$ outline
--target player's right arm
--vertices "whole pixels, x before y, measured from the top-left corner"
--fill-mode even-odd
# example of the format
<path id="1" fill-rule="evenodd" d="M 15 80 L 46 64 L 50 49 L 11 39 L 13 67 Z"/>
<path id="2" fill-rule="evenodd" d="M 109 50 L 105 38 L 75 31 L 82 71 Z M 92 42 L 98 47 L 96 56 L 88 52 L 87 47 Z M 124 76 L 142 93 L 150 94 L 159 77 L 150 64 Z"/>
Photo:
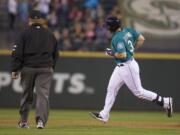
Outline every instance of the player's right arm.
<path id="1" fill-rule="evenodd" d="M 137 39 L 135 45 L 135 49 L 137 49 L 142 46 L 145 40 L 144 36 L 141 34 L 140 34 Z"/>

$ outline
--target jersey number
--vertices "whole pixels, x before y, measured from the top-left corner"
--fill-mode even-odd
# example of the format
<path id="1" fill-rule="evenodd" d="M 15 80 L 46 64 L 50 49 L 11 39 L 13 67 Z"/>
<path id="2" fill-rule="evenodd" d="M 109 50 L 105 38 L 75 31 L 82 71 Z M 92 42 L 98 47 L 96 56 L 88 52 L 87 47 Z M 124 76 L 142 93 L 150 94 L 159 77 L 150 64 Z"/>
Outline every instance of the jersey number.
<path id="1" fill-rule="evenodd" d="M 128 40 L 128 46 L 129 44 L 128 48 L 131 53 L 135 52 L 134 51 L 134 47 L 131 40 Z"/>

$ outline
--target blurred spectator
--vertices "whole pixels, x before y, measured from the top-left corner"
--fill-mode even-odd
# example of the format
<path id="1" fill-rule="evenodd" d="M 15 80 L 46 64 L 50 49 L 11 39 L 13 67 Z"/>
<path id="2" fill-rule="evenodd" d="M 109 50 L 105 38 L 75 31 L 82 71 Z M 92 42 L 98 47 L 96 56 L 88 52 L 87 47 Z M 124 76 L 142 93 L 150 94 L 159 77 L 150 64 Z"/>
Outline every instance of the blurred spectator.
<path id="1" fill-rule="evenodd" d="M 56 12 L 59 7 L 60 5 L 60 0 L 51 0 L 50 7 L 50 11 L 55 10 Z"/>
<path id="2" fill-rule="evenodd" d="M 99 4 L 97 8 L 97 12 L 96 10 L 97 14 L 97 17 L 100 18 L 104 18 L 105 17 L 105 13 L 103 9 L 102 5 Z"/>
<path id="3" fill-rule="evenodd" d="M 27 2 L 29 6 L 29 10 L 31 10 L 36 6 L 37 6 L 38 3 L 34 0 L 28 0 L 28 2 Z"/>
<path id="4" fill-rule="evenodd" d="M 117 18 L 121 18 L 121 13 L 118 6 L 112 7 L 114 1 L 103 0 L 103 3 L 99 0 L 18 0 L 19 2 L 18 4 L 16 0 L 8 0 L 8 8 L 10 19 L 10 26 L 12 30 L 14 27 L 14 23 L 17 13 L 17 5 L 18 7 L 18 22 L 18 26 L 22 27 L 27 22 L 28 12 L 33 9 L 41 10 L 40 11 L 44 17 L 45 16 L 48 20 L 48 25 L 55 35 L 59 43 L 59 48 L 62 50 L 82 50 L 99 51 L 103 51 L 107 47 L 109 39 L 110 34 L 102 27 L 105 17 L 109 15 L 114 15 L 119 17 Z M 108 12 L 103 9 L 108 6 L 107 10 L 112 9 L 112 10 Z M 14 37 L 13 35 L 12 33 L 12 37 Z"/>
<path id="5" fill-rule="evenodd" d="M 61 36 L 59 31 L 57 30 L 56 29 L 53 33 L 55 37 L 57 40 L 58 42 L 60 40 Z"/>
<path id="6" fill-rule="evenodd" d="M 115 6 L 112 10 L 110 14 L 113 16 L 115 16 L 120 19 L 122 19 L 122 13 L 118 6 Z"/>
<path id="7" fill-rule="evenodd" d="M 85 24 L 85 32 L 86 46 L 87 49 L 90 50 L 93 48 L 93 43 L 95 39 L 95 35 L 96 37 L 95 32 L 95 23 L 92 18 L 88 18 Z"/>
<path id="8" fill-rule="evenodd" d="M 86 29 L 85 33 L 86 39 L 90 41 L 92 41 L 95 37 L 95 30 L 94 32 L 95 28 L 95 22 L 91 19 L 93 18 L 88 18 L 86 22 L 86 26 L 84 27 L 86 27 L 85 31 Z"/>
<path id="9" fill-rule="evenodd" d="M 94 50 L 99 51 L 104 51 L 105 48 L 109 47 L 108 43 L 109 45 L 110 34 L 108 30 L 103 28 L 104 20 L 103 18 L 99 18 L 98 21 L 98 23 L 95 30 L 96 34 L 96 39 L 94 47 Z"/>
<path id="10" fill-rule="evenodd" d="M 23 28 L 26 23 L 27 25 L 28 18 L 28 14 L 29 6 L 27 2 L 27 0 L 19 0 L 18 10 L 20 21 L 22 22 L 22 26 Z"/>
<path id="11" fill-rule="evenodd" d="M 69 5 L 68 0 L 61 0 L 60 3 L 60 4 L 57 10 L 58 21 L 60 28 L 67 27 L 68 25 L 67 21 L 68 22 L 69 7 Z"/>
<path id="12" fill-rule="evenodd" d="M 17 0 L 8 0 L 7 6 L 8 8 L 9 22 L 9 26 L 11 30 L 14 30 L 14 26 L 17 14 L 17 9 L 18 5 Z"/>
<path id="13" fill-rule="evenodd" d="M 84 4 L 85 8 L 91 8 L 89 9 L 96 8 L 98 6 L 99 2 L 98 0 L 85 0 Z"/>
<path id="14" fill-rule="evenodd" d="M 66 28 L 64 28 L 62 32 L 61 42 L 60 43 L 62 46 L 62 48 L 60 49 L 65 50 L 72 50 L 72 44 L 71 39 L 69 34 L 69 30 Z"/>
<path id="15" fill-rule="evenodd" d="M 48 22 L 50 27 L 53 29 L 55 29 L 58 23 L 58 20 L 56 15 L 56 11 L 54 10 L 52 11 L 51 12 L 47 17 Z"/>
<path id="16" fill-rule="evenodd" d="M 84 7 L 85 5 L 87 17 L 90 17 L 94 19 L 95 20 L 97 16 L 97 12 L 96 8 L 97 8 L 99 3 L 98 0 L 85 0 L 84 3 Z"/>
<path id="17" fill-rule="evenodd" d="M 83 14 L 82 10 L 79 10 L 78 7 L 72 7 L 72 9 L 69 14 L 69 18 L 71 22 L 73 21 L 77 22 L 82 21 L 82 18 Z"/>
<path id="18" fill-rule="evenodd" d="M 89 18 L 93 18 L 91 19 L 96 20 L 97 17 L 97 13 L 96 9 L 86 9 L 85 13 L 88 19 Z"/>
<path id="19" fill-rule="evenodd" d="M 38 8 L 43 16 L 46 17 L 47 17 L 48 14 L 50 9 L 49 8 L 49 7 L 51 0 L 36 0 L 36 1 L 38 4 Z"/>
<path id="20" fill-rule="evenodd" d="M 85 37 L 84 31 L 82 26 L 80 22 L 76 22 L 73 29 L 72 34 L 73 46 L 73 50 L 83 50 Z"/>

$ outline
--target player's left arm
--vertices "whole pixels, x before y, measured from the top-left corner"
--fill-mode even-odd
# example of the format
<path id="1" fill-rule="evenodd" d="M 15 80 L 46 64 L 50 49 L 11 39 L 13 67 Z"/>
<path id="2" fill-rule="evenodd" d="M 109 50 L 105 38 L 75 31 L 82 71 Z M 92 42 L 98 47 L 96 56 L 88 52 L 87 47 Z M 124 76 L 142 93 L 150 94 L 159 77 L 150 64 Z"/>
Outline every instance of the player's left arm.
<path id="1" fill-rule="evenodd" d="M 134 48 L 137 49 L 142 46 L 145 40 L 144 36 L 139 32 L 133 29 L 130 28 L 128 29 L 131 34 L 132 34 L 134 42 Z"/>
<path id="2" fill-rule="evenodd" d="M 135 45 L 135 49 L 137 49 L 142 46 L 145 40 L 144 36 L 141 34 L 140 34 L 137 39 Z"/>

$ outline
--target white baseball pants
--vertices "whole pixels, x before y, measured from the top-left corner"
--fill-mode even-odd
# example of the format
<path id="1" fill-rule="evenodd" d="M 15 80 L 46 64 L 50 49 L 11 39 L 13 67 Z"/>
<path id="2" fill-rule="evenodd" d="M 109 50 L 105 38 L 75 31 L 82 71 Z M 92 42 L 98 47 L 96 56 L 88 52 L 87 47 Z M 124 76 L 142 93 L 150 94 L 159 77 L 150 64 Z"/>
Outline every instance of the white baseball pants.
<path id="1" fill-rule="evenodd" d="M 134 59 L 132 60 L 122 64 L 125 66 L 116 66 L 111 76 L 108 86 L 107 91 L 104 108 L 103 109 L 100 113 L 100 114 L 104 119 L 108 119 L 109 117 L 109 113 L 115 101 L 115 99 L 119 90 L 123 84 L 126 84 L 129 89 L 136 97 L 150 101 L 152 101 L 157 98 L 157 94 L 153 92 L 147 90 L 142 87 L 139 72 L 139 66 L 137 62 Z"/>

